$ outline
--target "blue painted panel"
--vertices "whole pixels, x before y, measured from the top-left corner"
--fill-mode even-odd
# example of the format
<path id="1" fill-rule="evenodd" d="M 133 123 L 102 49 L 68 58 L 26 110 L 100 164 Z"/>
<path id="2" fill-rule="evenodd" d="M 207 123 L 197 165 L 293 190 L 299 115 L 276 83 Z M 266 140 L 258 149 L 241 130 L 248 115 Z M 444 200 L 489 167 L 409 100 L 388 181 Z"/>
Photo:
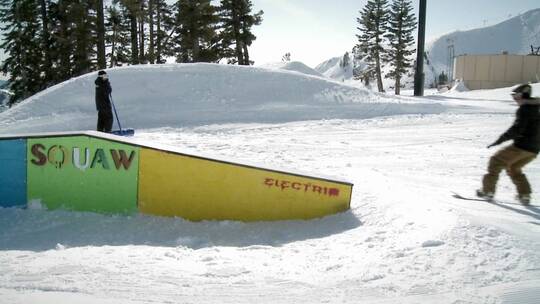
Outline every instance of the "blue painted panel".
<path id="1" fill-rule="evenodd" d="M 26 161 L 26 157 L 27 153 L 26 148 L 26 139 L 19 139 L 1 140 L 0 138 L 0 207 L 24 206 L 27 202 L 27 191 L 26 182 L 27 178 Z"/>

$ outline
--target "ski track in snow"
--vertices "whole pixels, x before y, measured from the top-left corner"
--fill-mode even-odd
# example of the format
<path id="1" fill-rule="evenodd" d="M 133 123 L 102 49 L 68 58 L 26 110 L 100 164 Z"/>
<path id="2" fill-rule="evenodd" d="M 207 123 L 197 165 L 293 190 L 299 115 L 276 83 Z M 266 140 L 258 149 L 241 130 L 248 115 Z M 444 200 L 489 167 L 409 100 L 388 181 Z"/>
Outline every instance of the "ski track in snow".
<path id="1" fill-rule="evenodd" d="M 0 211 L 0 270 L 0 295 L 9 302 L 36 299 L 49 303 L 73 299 L 82 303 L 249 303 L 256 301 L 274 303 L 492 303 L 513 296 L 508 290 L 520 290 L 514 284 L 521 282 L 540 282 L 540 212 L 539 208 L 505 207 L 453 199 L 450 192 L 471 193 L 477 187 L 491 151 L 484 147 L 511 123 L 512 115 L 473 114 L 444 114 L 440 115 L 414 115 L 365 120 L 339 120 L 296 122 L 283 124 L 238 124 L 180 128 L 147 129 L 137 133 L 138 138 L 184 148 L 189 152 L 211 153 L 226 159 L 260 163 L 270 167 L 285 167 L 347 177 L 355 184 L 351 211 L 314 220 L 254 223 L 228 222 L 193 222 L 139 215 L 126 217 L 56 211 L 5 209 Z M 534 162 L 527 170 L 534 188 L 540 189 L 540 163 Z M 501 198 L 512 199 L 513 187 L 504 175 L 500 185 Z"/>
<path id="2" fill-rule="evenodd" d="M 354 183 L 351 211 L 314 220 L 246 223 L 230 221 L 189 222 L 179 218 L 165 218 L 141 215 L 120 216 L 38 209 L 0 209 L 0 303 L 122 303 L 405 303 L 537 303 L 540 281 L 540 208 L 456 200 L 451 193 L 473 194 L 495 149 L 486 149 L 512 122 L 515 107 L 509 100 L 510 88 L 469 92 L 451 92 L 418 98 L 387 96 L 296 72 L 200 64 L 196 65 L 144 66 L 114 69 L 110 73 L 117 103 L 128 127 L 137 128 L 136 139 L 173 146 L 187 153 L 209 155 L 236 162 L 257 163 L 267 167 L 341 177 Z M 0 114 L 0 133 L 91 129 L 94 125 L 93 75 L 85 75 L 51 88 L 16 107 Z M 540 160 L 525 168 L 536 193 L 532 201 L 540 202 Z M 503 173 L 496 198 L 513 202 L 514 186 Z"/>

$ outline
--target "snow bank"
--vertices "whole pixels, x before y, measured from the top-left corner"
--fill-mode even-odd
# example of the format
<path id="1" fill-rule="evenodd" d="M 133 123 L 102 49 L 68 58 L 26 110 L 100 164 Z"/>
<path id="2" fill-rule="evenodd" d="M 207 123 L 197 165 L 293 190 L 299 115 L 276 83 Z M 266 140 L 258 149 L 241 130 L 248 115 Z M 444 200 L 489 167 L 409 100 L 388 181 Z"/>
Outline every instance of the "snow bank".
<path id="1" fill-rule="evenodd" d="M 416 113 L 438 113 L 444 110 L 442 106 L 426 101 L 420 102 L 405 98 L 398 99 L 372 93 L 368 91 L 321 78 L 289 71 L 261 68 L 211 64 L 176 64 L 166 65 L 131 66 L 108 70 L 113 90 L 113 95 L 123 126 L 137 128 L 179 127 L 226 123 L 264 122 L 268 123 L 323 119 L 371 118 L 372 117 Z M 95 128 L 96 116 L 94 97 L 94 81 L 98 73 L 90 73 L 52 87 L 26 100 L 11 109 L 0 114 L 0 134 L 27 132 L 72 131 L 91 130 Z"/>
<path id="2" fill-rule="evenodd" d="M 269 63 L 262 66 L 262 67 L 267 68 L 274 69 L 278 69 L 297 72 L 304 74 L 309 75 L 320 77 L 324 77 L 322 74 L 306 65 L 304 63 L 296 61 L 291 61 L 293 62 L 283 62 Z"/>

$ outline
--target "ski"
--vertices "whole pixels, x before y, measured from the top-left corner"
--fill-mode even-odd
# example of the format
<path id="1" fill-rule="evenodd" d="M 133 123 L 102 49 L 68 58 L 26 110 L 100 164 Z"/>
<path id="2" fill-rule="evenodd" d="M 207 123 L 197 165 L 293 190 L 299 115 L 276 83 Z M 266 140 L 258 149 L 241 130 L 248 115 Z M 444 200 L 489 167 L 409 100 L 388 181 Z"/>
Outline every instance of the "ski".
<path id="1" fill-rule="evenodd" d="M 540 207 L 540 206 L 531 204 L 527 205 L 522 204 L 520 203 L 512 202 L 502 201 L 495 199 L 490 199 L 490 200 L 478 197 L 472 197 L 464 196 L 458 193 L 454 192 L 452 192 L 452 196 L 455 198 L 463 200 L 474 201 L 478 201 L 491 203 L 498 204 L 505 204 L 516 205 L 526 207 Z"/>

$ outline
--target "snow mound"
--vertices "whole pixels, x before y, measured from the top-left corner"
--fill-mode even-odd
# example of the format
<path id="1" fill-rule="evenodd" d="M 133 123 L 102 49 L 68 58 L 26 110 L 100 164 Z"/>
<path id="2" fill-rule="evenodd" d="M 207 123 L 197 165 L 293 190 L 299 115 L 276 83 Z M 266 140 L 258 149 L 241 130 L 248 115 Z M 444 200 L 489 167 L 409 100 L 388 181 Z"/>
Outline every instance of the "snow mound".
<path id="1" fill-rule="evenodd" d="M 124 67 L 108 70 L 113 90 L 113 97 L 123 126 L 137 129 L 167 127 L 181 127 L 228 123 L 273 123 L 308 120 L 329 119 L 353 119 L 404 114 L 439 113 L 444 110 L 441 105 L 426 101 L 389 97 L 372 93 L 367 90 L 345 85 L 330 80 L 289 71 L 261 68 L 200 63 L 194 64 L 153 65 Z M 67 81 L 37 94 L 14 107 L 0 114 L 0 134 L 91 130 L 95 128 L 96 119 L 94 83 L 97 73 L 91 73 Z"/>
<path id="2" fill-rule="evenodd" d="M 290 71 L 297 72 L 308 75 L 316 76 L 319 77 L 323 77 L 323 75 L 317 71 L 313 69 L 301 62 L 295 61 L 291 61 L 293 62 L 282 62 L 270 63 L 262 66 L 262 67 L 272 69 L 278 69 Z"/>
<path id="3" fill-rule="evenodd" d="M 469 90 L 464 83 L 464 82 L 458 79 L 459 80 L 456 80 L 454 85 L 451 89 L 451 91 L 460 92 L 465 92 L 469 91 Z"/>

